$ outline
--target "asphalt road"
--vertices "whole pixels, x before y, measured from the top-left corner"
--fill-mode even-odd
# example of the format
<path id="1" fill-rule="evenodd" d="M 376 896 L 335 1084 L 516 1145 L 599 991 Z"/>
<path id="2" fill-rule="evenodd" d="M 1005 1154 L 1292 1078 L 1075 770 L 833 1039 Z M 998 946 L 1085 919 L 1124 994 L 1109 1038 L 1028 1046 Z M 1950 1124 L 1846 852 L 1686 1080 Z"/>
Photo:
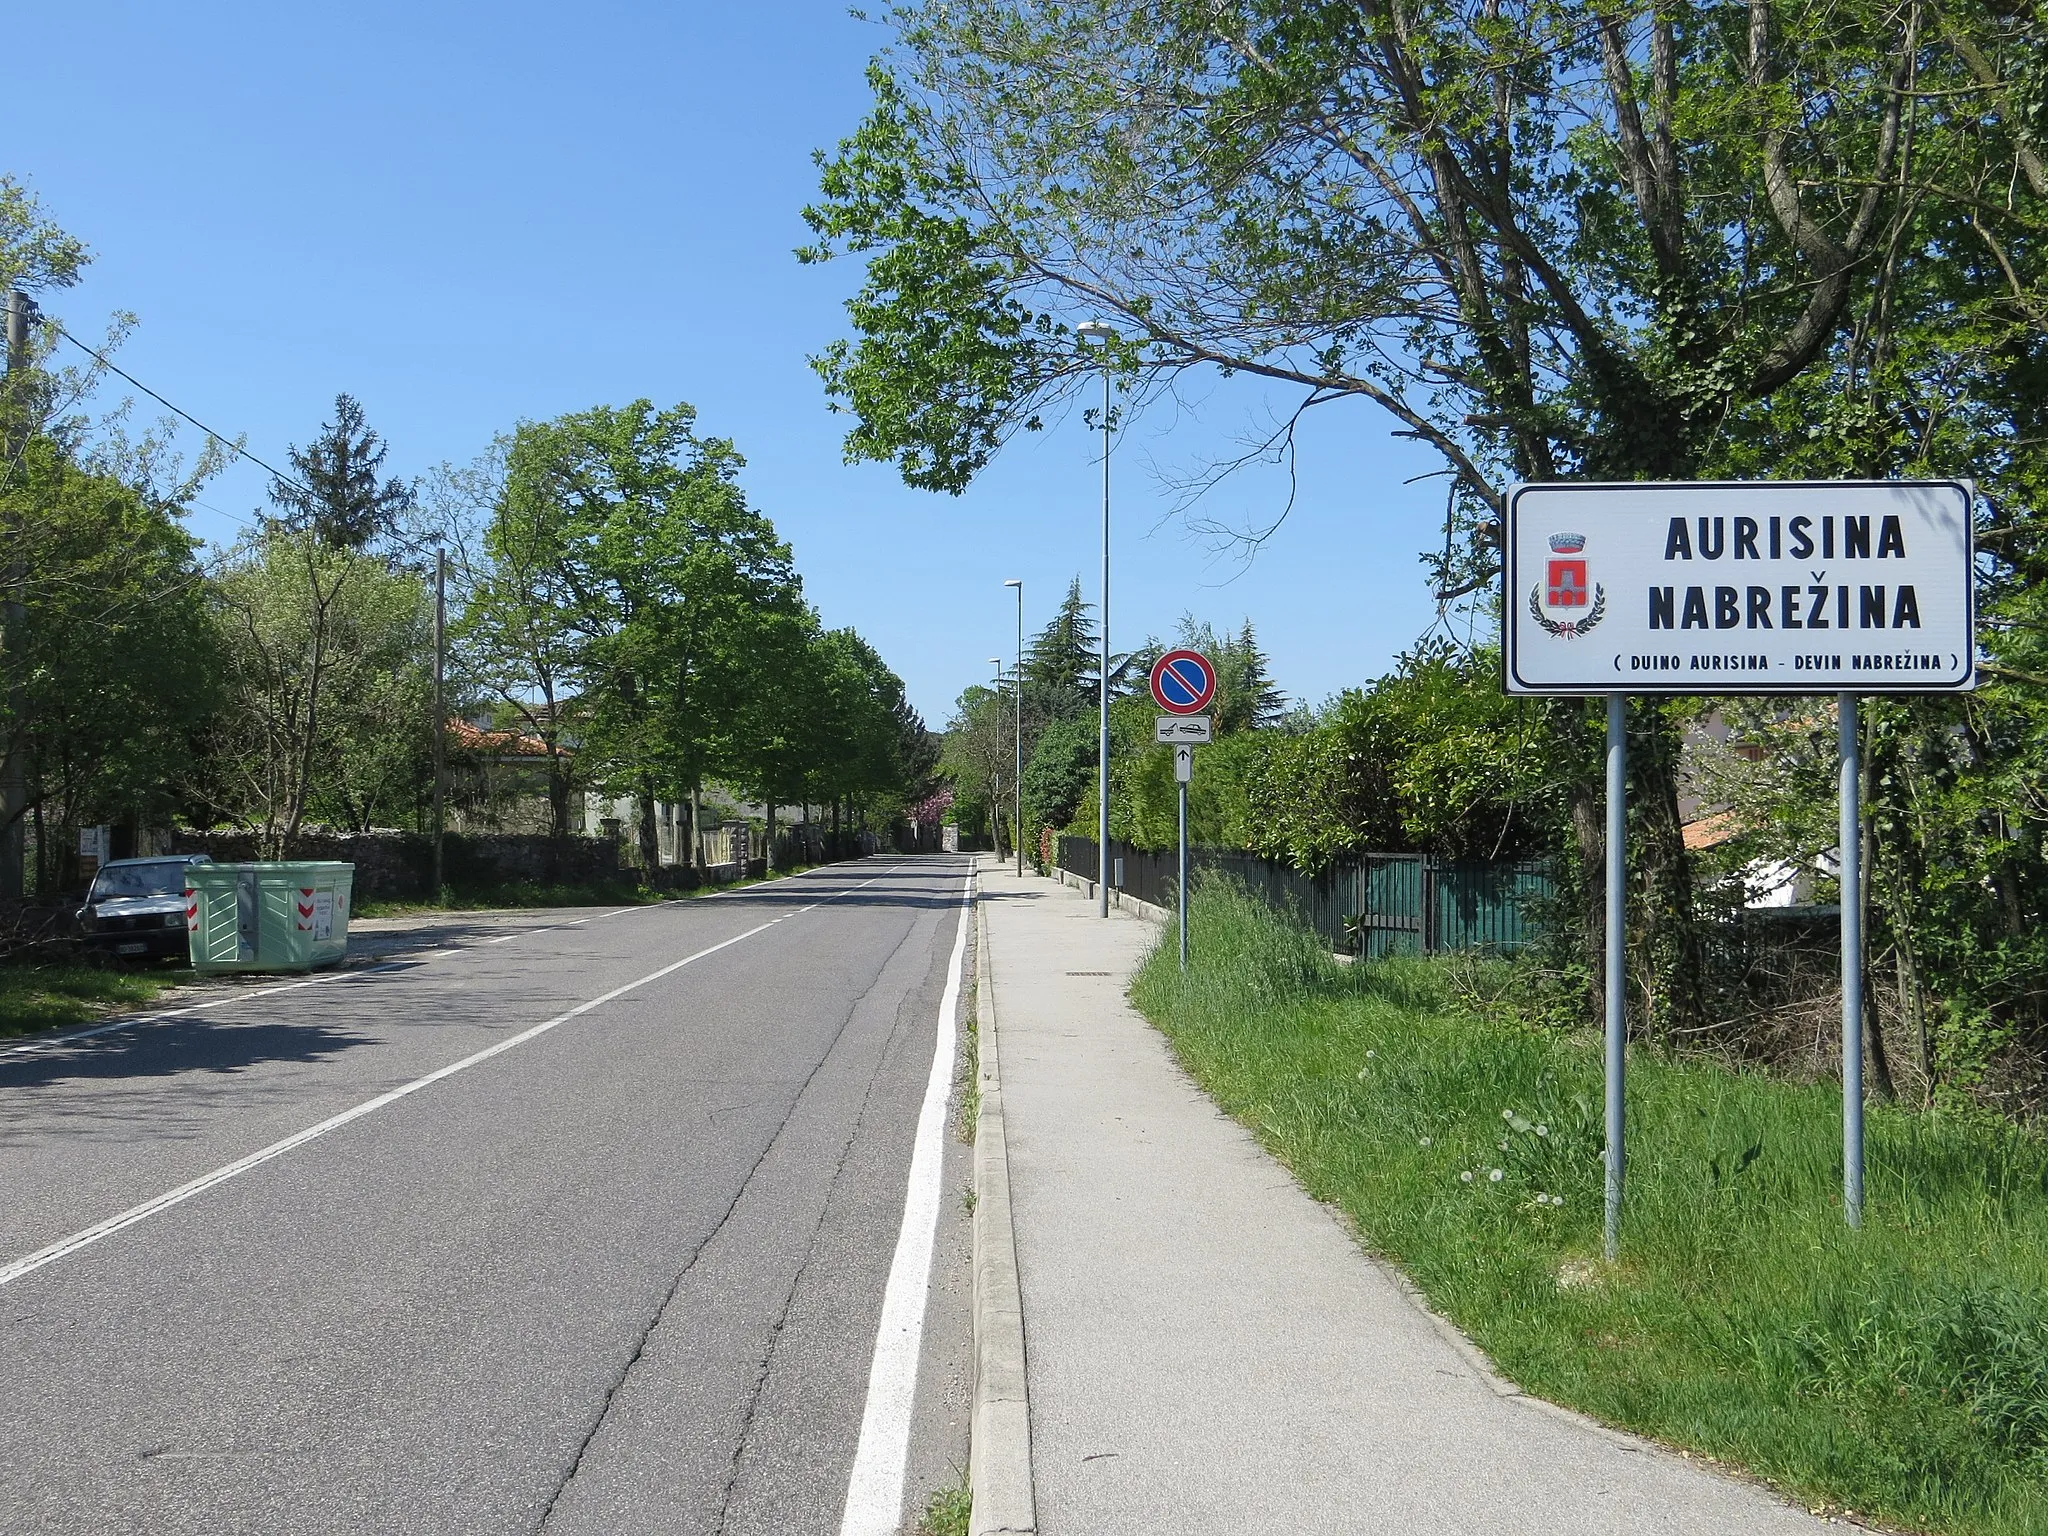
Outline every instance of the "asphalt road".
<path id="1" fill-rule="evenodd" d="M 612 1532 L 839 1532 L 960 914 L 966 859 L 870 859 L 727 895 L 612 913 L 561 913 L 480 928 L 446 948 L 291 988 L 248 987 L 207 1012 L 31 1050 L 0 1048 L 0 1529 L 13 1533 Z M 910 1446 L 906 1511 L 964 1467 L 969 1344 L 965 1149 L 949 1131 Z M 503 1048 L 165 1205 L 161 1198 L 493 1047 Z M 132 1223 L 67 1248 L 138 1207 Z"/>

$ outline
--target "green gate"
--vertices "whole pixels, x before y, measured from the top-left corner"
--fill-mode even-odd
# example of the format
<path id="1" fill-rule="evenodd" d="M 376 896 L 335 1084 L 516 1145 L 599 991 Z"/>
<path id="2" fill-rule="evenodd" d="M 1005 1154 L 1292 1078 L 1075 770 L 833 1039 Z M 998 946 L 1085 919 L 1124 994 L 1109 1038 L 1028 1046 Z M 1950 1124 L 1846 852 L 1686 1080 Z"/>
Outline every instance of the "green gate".
<path id="1" fill-rule="evenodd" d="M 1525 946 L 1533 933 L 1532 907 L 1552 894 L 1554 886 L 1547 865 L 1543 861 L 1481 862 L 1440 861 L 1427 855 L 1368 855 L 1352 870 L 1356 894 L 1354 914 L 1347 922 L 1357 951 L 1369 958 L 1470 949 L 1512 950 Z"/>

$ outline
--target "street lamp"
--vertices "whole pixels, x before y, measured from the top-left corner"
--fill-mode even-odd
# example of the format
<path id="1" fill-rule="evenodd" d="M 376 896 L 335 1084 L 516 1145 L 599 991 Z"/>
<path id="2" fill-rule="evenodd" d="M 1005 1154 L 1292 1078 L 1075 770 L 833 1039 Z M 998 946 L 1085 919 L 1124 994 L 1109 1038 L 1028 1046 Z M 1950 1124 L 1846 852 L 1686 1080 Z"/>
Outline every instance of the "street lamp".
<path id="1" fill-rule="evenodd" d="M 1022 689 L 1023 583 L 1020 578 L 1004 581 L 1005 587 L 1017 589 L 1017 647 L 1014 680 L 1016 689 L 1015 710 L 1015 755 L 1013 833 L 1015 844 L 1017 875 L 1021 879 L 1023 868 L 1021 832 L 1022 719 Z"/>
<path id="2" fill-rule="evenodd" d="M 444 696 L 446 637 L 446 585 L 447 565 L 445 545 L 438 536 L 435 541 L 435 599 L 433 689 L 434 730 L 433 743 L 433 902 L 442 902 L 445 879 L 445 749 L 446 721 Z"/>
<path id="3" fill-rule="evenodd" d="M 1102 342 L 1103 410 L 1103 525 L 1101 593 L 1101 659 L 1099 701 L 1098 783 L 1098 916 L 1108 917 L 1109 837 L 1109 795 L 1108 776 L 1110 749 L 1109 697 L 1110 675 L 1110 531 L 1111 345 L 1118 333 L 1104 321 L 1084 321 L 1076 329 L 1077 336 Z"/>
<path id="4" fill-rule="evenodd" d="M 995 788 L 997 800 L 991 807 L 992 827 L 994 831 L 995 854 L 1000 860 L 1000 815 L 999 806 L 1000 786 L 998 777 Z M 1002 688 L 1002 662 L 1000 657 L 987 658 L 995 671 L 995 687 L 999 704 Z M 1015 830 L 1013 826 L 1013 844 L 1015 840 Z"/>

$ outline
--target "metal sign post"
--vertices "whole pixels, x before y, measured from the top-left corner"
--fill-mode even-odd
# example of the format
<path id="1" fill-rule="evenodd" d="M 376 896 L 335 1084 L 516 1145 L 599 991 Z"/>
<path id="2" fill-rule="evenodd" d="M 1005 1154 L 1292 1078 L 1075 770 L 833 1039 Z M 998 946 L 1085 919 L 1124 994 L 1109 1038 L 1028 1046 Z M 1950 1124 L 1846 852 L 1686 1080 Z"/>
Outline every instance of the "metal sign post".
<path id="1" fill-rule="evenodd" d="M 1186 970 L 1188 954 L 1187 914 L 1185 896 L 1188 880 L 1187 807 L 1195 744 L 1209 744 L 1213 740 L 1212 719 L 1206 715 L 1165 715 L 1157 718 L 1155 730 L 1156 742 L 1174 747 L 1179 813 L 1179 861 L 1178 870 L 1179 948 L 1181 969 Z"/>
<path id="2" fill-rule="evenodd" d="M 1861 1227 L 1864 1201 L 1863 1007 L 1863 964 L 1859 733 L 1859 706 L 1856 694 L 1838 695 L 1839 861 L 1843 1053 L 1844 1208 L 1848 1226 Z"/>
<path id="3" fill-rule="evenodd" d="M 1185 972 L 1188 962 L 1188 916 L 1187 901 L 1188 859 L 1187 808 L 1195 748 L 1188 744 L 1174 746 L 1178 801 L 1178 874 L 1177 897 L 1180 969 Z"/>
<path id="4" fill-rule="evenodd" d="M 1859 1226 L 1863 1216 L 1862 987 L 1863 954 L 1858 695 L 1966 691 L 1975 687 L 1973 488 L 1961 481 L 1541 484 L 1514 487 L 1503 516 L 1503 685 L 1508 694 L 1608 696 L 1605 957 L 1606 1253 L 1617 1254 L 1625 1178 L 1625 702 L 1628 695 L 1834 694 L 1838 696 L 1845 1219 Z"/>
<path id="5" fill-rule="evenodd" d="M 1164 652 L 1152 669 L 1149 686 L 1156 703 L 1167 712 L 1156 721 L 1156 741 L 1173 745 L 1178 804 L 1178 881 L 1176 889 L 1180 967 L 1185 972 L 1188 962 L 1188 849 L 1187 810 L 1195 744 L 1212 740 L 1212 718 L 1202 713 L 1215 697 L 1217 679 L 1214 665 L 1200 653 L 1183 648 Z"/>
<path id="6" fill-rule="evenodd" d="M 1608 697 L 1606 749 L 1605 950 L 1605 1158 L 1604 1253 L 1610 1261 L 1618 1256 L 1620 1222 L 1625 1169 L 1625 1079 L 1626 1055 L 1625 979 L 1626 817 L 1626 698 L 1618 694 Z"/>

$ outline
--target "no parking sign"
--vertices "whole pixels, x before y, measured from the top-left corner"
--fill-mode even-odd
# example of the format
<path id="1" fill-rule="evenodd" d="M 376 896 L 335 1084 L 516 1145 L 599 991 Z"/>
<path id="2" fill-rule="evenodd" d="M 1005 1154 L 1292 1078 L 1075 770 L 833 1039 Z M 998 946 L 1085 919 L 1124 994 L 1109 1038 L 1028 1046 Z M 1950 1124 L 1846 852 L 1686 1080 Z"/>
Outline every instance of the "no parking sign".
<path id="1" fill-rule="evenodd" d="M 1216 674 L 1212 663 L 1198 652 L 1187 649 L 1176 649 L 1165 652 L 1155 664 L 1150 675 L 1151 692 L 1158 706 L 1172 715 L 1189 715 L 1199 713 L 1213 701 L 1216 688 Z"/>
<path id="2" fill-rule="evenodd" d="M 1187 822 L 1188 788 L 1192 775 L 1194 742 L 1210 740 L 1210 721 L 1205 715 L 1196 720 L 1214 699 L 1217 680 L 1214 665 L 1199 652 L 1184 648 L 1167 651 L 1155 663 L 1150 676 L 1151 696 L 1167 715 L 1158 722 L 1158 741 L 1173 744 L 1179 804 L 1179 877 L 1175 904 L 1178 911 L 1181 969 L 1186 970 L 1188 953 L 1187 907 L 1188 851 Z"/>

